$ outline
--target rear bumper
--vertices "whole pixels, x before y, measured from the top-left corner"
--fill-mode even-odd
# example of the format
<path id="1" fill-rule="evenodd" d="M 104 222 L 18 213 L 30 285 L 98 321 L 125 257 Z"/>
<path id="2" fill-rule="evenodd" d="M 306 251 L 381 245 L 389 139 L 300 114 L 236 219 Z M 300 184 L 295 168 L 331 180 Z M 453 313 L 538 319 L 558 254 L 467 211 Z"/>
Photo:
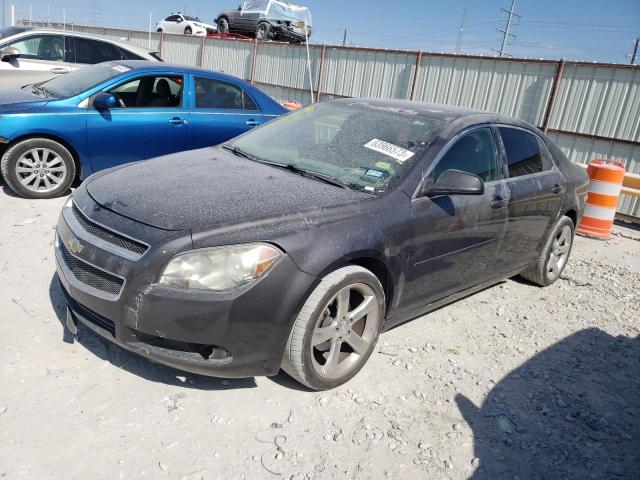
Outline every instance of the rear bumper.
<path id="1" fill-rule="evenodd" d="M 57 225 L 55 248 L 57 274 L 63 291 L 67 299 L 71 317 L 106 339 L 128 350 L 158 363 L 198 374 L 223 377 L 245 377 L 278 374 L 290 330 L 298 311 L 317 279 L 300 271 L 286 254 L 277 265 L 255 284 L 232 292 L 189 291 L 157 284 L 153 271 L 159 271 L 164 265 L 152 265 L 155 247 L 151 243 L 150 250 L 139 261 L 121 258 L 90 243 L 90 239 L 74 222 L 69 208 L 64 210 Z M 86 262 L 96 268 L 115 273 L 123 279 L 122 290 L 116 295 L 103 295 L 78 275 L 77 264 L 70 265 L 69 250 L 65 248 L 74 238 L 85 247 L 73 256 L 71 262 Z M 167 244 L 161 248 L 166 254 Z"/>

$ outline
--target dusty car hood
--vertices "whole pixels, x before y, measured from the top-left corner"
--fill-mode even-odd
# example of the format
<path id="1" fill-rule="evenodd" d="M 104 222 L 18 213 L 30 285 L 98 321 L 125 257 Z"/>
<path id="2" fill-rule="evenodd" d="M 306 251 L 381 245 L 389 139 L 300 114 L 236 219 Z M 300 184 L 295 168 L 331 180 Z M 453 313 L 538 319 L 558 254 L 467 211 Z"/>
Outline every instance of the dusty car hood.
<path id="1" fill-rule="evenodd" d="M 0 88 L 0 112 L 35 109 L 44 105 L 48 102 L 32 92 L 28 89 L 23 91 L 21 88 L 10 87 L 6 88 Z"/>
<path id="2" fill-rule="evenodd" d="M 99 173 L 87 180 L 86 187 L 89 194 L 100 205 L 128 218 L 159 228 L 170 230 L 202 230 L 215 227 L 280 217 L 372 198 L 366 194 L 344 189 L 300 176 L 290 172 L 244 159 L 215 148 L 206 148 L 171 155 L 140 162 L 104 173 Z"/>

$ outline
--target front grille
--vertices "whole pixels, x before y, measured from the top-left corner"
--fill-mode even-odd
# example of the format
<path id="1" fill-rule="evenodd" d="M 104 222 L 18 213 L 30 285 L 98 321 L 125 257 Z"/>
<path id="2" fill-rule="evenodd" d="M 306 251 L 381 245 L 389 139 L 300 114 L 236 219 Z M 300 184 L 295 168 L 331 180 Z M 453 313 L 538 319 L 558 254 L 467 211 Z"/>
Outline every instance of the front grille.
<path id="1" fill-rule="evenodd" d="M 96 289 L 112 295 L 118 295 L 124 283 L 124 280 L 109 273 L 103 271 L 73 256 L 66 248 L 61 241 L 60 246 L 66 264 L 77 280 L 87 285 Z"/>
<path id="2" fill-rule="evenodd" d="M 104 227 L 92 222 L 78 209 L 74 203 L 72 207 L 73 212 L 77 220 L 81 224 L 82 228 L 92 235 L 104 241 L 122 249 L 129 251 L 136 254 L 141 255 L 145 253 L 148 247 L 141 243 L 127 238 L 115 232 L 109 230 Z"/>
<path id="3" fill-rule="evenodd" d="M 108 331 L 113 336 L 115 336 L 115 323 L 111 320 L 102 316 L 95 312 L 80 304 L 71 297 L 62 285 L 61 286 L 64 295 L 71 310 L 102 329 Z"/>

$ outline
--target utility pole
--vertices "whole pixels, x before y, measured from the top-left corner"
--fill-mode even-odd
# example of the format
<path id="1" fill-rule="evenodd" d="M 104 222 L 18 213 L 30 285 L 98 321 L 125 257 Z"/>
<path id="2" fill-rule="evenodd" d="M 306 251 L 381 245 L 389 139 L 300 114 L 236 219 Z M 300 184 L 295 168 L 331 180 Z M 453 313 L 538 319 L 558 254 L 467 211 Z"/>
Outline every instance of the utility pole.
<path id="1" fill-rule="evenodd" d="M 457 53 L 461 52 L 462 37 L 464 29 L 464 25 L 467 12 L 467 8 L 464 8 L 462 16 L 458 33 L 455 51 Z"/>
<path id="2" fill-rule="evenodd" d="M 630 55 L 631 57 L 630 65 L 635 65 L 635 63 L 637 56 L 640 42 L 640 38 L 636 38 L 634 42 L 634 46 L 633 53 Z"/>
<path id="3" fill-rule="evenodd" d="M 345 28 L 343 33 L 343 37 L 342 46 L 346 46 L 347 40 L 348 29 Z"/>
<path id="4" fill-rule="evenodd" d="M 508 44 L 509 37 L 516 38 L 516 36 L 510 33 L 511 26 L 513 21 L 514 17 L 520 18 L 520 15 L 515 14 L 515 6 L 516 0 L 512 0 L 511 7 L 509 10 L 502 8 L 500 9 L 506 13 L 507 13 L 507 23 L 505 29 L 498 29 L 499 32 L 503 33 L 503 38 L 501 46 L 499 50 L 492 49 L 498 53 L 500 57 L 510 56 L 505 50 Z"/>

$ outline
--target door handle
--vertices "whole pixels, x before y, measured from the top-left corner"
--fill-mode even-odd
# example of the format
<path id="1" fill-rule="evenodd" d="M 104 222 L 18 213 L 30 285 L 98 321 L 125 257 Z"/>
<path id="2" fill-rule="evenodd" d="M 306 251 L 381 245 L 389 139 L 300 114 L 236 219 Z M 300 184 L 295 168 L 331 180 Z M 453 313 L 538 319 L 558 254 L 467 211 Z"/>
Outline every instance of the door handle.
<path id="1" fill-rule="evenodd" d="M 555 194 L 560 193 L 562 190 L 562 186 L 561 186 L 557 184 L 553 187 L 552 192 Z"/>
<path id="2" fill-rule="evenodd" d="M 56 74 L 64 74 L 69 73 L 70 69 L 69 69 L 62 67 L 57 67 L 52 69 L 51 68 L 50 72 Z"/>
<path id="3" fill-rule="evenodd" d="M 490 204 L 491 208 L 496 209 L 503 208 L 507 206 L 509 201 L 501 198 L 495 198 Z"/>
<path id="4" fill-rule="evenodd" d="M 180 126 L 184 125 L 188 122 L 187 121 L 178 117 L 174 117 L 168 121 L 168 123 L 173 125 Z"/>
<path id="5" fill-rule="evenodd" d="M 252 119 L 252 120 L 245 121 L 246 125 L 253 127 L 260 125 L 260 122 L 257 121 Z"/>

